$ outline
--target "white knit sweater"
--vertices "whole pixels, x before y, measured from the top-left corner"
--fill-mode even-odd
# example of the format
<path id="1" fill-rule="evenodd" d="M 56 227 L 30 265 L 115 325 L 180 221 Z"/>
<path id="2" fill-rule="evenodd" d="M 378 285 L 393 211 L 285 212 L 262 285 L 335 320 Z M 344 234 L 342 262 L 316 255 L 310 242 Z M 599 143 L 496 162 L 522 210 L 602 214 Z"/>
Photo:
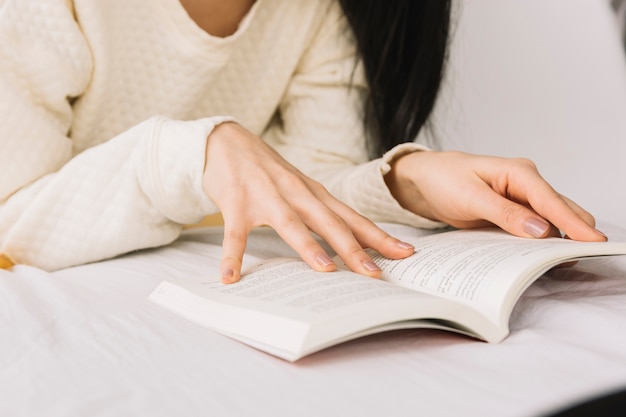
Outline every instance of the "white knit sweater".
<path id="1" fill-rule="evenodd" d="M 201 189 L 206 138 L 223 116 L 232 117 L 275 147 L 283 156 L 307 174 L 323 182 L 333 194 L 372 220 L 413 224 L 422 228 L 440 225 L 402 210 L 386 188 L 382 178 L 393 155 L 419 148 L 411 143 L 393 150 L 381 160 L 368 161 L 360 113 L 365 88 L 361 70 L 354 71 L 354 49 L 339 7 L 333 0 L 258 0 L 232 37 L 214 38 L 195 25 L 177 0 L 0 0 L 0 252 L 14 261 L 50 270 L 112 257 L 136 249 L 165 245 L 178 237 L 184 224 L 194 223 L 218 210 Z"/>

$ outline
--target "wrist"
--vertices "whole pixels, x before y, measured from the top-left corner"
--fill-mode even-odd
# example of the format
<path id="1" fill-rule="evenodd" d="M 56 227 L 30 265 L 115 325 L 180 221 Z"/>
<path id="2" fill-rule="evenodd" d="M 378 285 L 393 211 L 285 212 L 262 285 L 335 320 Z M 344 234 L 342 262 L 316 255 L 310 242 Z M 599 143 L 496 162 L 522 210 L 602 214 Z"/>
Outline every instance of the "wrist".
<path id="1" fill-rule="evenodd" d="M 422 170 L 422 160 L 427 157 L 432 151 L 418 151 L 401 155 L 389 162 L 391 169 L 384 176 L 385 182 L 391 194 L 402 207 L 418 215 L 432 220 L 436 220 L 431 211 L 428 203 L 421 192 L 419 186 L 424 180 Z"/>

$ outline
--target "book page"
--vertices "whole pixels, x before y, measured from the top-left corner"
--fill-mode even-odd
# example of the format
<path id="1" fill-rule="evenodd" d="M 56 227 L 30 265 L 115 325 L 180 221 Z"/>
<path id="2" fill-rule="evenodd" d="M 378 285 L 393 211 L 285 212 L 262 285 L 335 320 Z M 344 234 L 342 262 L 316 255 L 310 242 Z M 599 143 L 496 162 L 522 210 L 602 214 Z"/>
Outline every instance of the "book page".
<path id="1" fill-rule="evenodd" d="M 416 246 L 415 254 L 403 260 L 392 260 L 374 252 L 369 253 L 384 272 L 384 279 L 402 286 L 444 296 L 470 301 L 478 299 L 490 282 L 490 274 L 504 262 L 529 250 L 539 250 L 535 241 L 512 241 L 505 236 L 454 234 L 443 234 L 428 238 L 424 238 L 410 242 Z"/>
<path id="2" fill-rule="evenodd" d="M 263 304 L 270 305 L 273 312 L 280 308 L 282 313 L 309 319 L 314 315 L 332 313 L 337 309 L 351 309 L 369 301 L 384 302 L 385 299 L 401 297 L 415 297 L 414 293 L 380 280 L 364 277 L 347 270 L 339 270 L 331 273 L 313 271 L 305 262 L 289 258 L 281 258 L 265 261 L 244 272 L 241 281 L 233 284 L 225 285 L 218 280 L 205 282 L 194 288 L 196 292 L 200 290 L 204 293 L 208 291 L 228 297 L 233 296 L 231 303 L 243 303 L 247 308 L 253 303 L 257 304 L 256 308 Z"/>
<path id="3" fill-rule="evenodd" d="M 401 260 L 393 260 L 386 258 L 375 252 L 370 252 L 375 262 L 384 270 L 383 279 L 401 286 L 427 293 L 456 300 L 470 305 L 492 318 L 496 323 L 502 320 L 501 314 L 504 306 L 511 307 L 519 293 L 537 277 L 551 267 L 565 260 L 584 256 L 601 255 L 612 250 L 618 253 L 626 250 L 626 244 L 617 242 L 611 244 L 607 243 L 577 242 L 560 238 L 540 239 L 529 239 L 516 237 L 498 229 L 480 229 L 476 230 L 462 230 L 438 234 L 407 241 L 415 245 L 417 251 L 411 257 Z"/>
<path id="4" fill-rule="evenodd" d="M 460 306 L 427 294 L 421 294 L 384 281 L 362 276 L 346 270 L 331 272 L 315 272 L 303 261 L 284 258 L 267 261 L 246 271 L 238 283 L 225 285 L 215 279 L 203 282 L 165 282 L 152 292 L 149 299 L 192 321 L 283 357 L 292 359 L 305 352 L 311 352 L 337 342 L 384 329 L 384 325 L 395 323 L 391 328 L 427 327 L 452 329 L 452 323 L 447 326 L 426 321 L 433 318 L 451 322 L 461 318 L 471 327 L 475 322 L 479 328 L 482 317 L 474 317 Z M 468 334 L 473 332 L 460 325 L 458 331 Z"/>

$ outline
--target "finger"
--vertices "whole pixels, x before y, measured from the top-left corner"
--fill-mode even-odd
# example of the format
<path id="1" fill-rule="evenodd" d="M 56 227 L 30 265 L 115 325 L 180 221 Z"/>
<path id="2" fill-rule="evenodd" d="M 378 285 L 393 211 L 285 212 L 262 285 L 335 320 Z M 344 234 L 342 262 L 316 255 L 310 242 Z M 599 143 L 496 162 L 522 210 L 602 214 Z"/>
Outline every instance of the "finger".
<path id="1" fill-rule="evenodd" d="M 591 215 L 570 200 L 565 198 L 554 190 L 549 183 L 544 180 L 533 162 L 525 159 L 496 159 L 502 164 L 506 164 L 499 170 L 505 174 L 498 175 L 495 180 L 491 180 L 490 169 L 491 164 L 485 164 L 481 170 L 479 176 L 494 189 L 495 193 L 506 200 L 511 199 L 512 203 L 501 201 L 494 209 L 499 210 L 500 214 L 491 215 L 499 218 L 503 216 L 508 219 L 499 219 L 500 223 L 508 223 L 508 227 L 532 237 L 545 237 L 551 233 L 542 233 L 548 223 L 568 234 L 572 234 L 572 238 L 579 240 L 594 241 L 605 240 L 604 235 L 593 228 L 595 223 Z M 527 211 L 512 204 L 517 203 L 527 208 Z M 494 161 L 491 157 L 485 161 Z M 497 197 L 492 196 L 490 202 Z"/>
<path id="2" fill-rule="evenodd" d="M 313 237 L 311 232 L 316 233 L 330 245 L 350 269 L 358 273 L 373 277 L 380 277 L 380 269 L 363 249 L 345 223 L 337 214 L 332 211 L 307 189 L 300 189 L 293 192 L 288 203 L 284 202 L 272 217 L 270 224 L 289 245 L 312 267 L 317 270 L 334 270 L 336 267 L 334 263 L 328 264 L 328 257 L 319 244 Z"/>
<path id="3" fill-rule="evenodd" d="M 566 235 L 574 240 L 589 241 L 606 241 L 606 236 L 595 228 L 595 220 L 592 215 L 570 199 L 556 192 L 550 185 L 543 181 L 535 187 L 533 187 L 528 200 L 533 211 L 538 215 L 547 220 Z"/>
<path id="4" fill-rule="evenodd" d="M 368 248 L 375 250 L 384 256 L 393 259 L 398 259 L 407 257 L 415 252 L 414 246 L 388 234 L 369 219 L 361 215 L 340 201 L 333 198 L 326 203 L 330 209 L 338 215 L 346 224 L 361 247 Z"/>
<path id="5" fill-rule="evenodd" d="M 281 237 L 289 246 L 295 250 L 298 254 L 312 269 L 322 272 L 328 272 L 336 270 L 336 264 L 313 236 L 310 229 L 296 211 L 282 199 L 281 203 L 272 210 L 274 214 L 268 223 Z"/>
<path id="6" fill-rule="evenodd" d="M 511 200 L 499 194 L 486 185 L 477 186 L 469 209 L 476 217 L 485 219 L 512 234 L 523 237 L 541 238 L 550 235 L 552 230 L 552 225 L 532 210 L 524 205 Z"/>
<path id="7" fill-rule="evenodd" d="M 595 228 L 596 222 L 594 216 L 592 215 L 576 203 L 565 196 L 561 196 L 571 209 L 580 217 L 591 227 L 594 228 L 594 231 L 601 235 L 605 240 L 609 239 L 600 231 Z M 572 232 L 565 228 L 563 237 L 570 239 L 568 233 Z M 576 240 L 583 240 L 581 239 L 573 239 Z M 599 240 L 602 241 L 602 239 Z"/>
<path id="8" fill-rule="evenodd" d="M 302 201 L 295 207 L 299 217 L 309 229 L 317 234 L 331 246 L 347 266 L 353 271 L 359 274 L 379 278 L 382 272 L 357 240 L 351 229 L 346 223 L 338 214 L 331 210 L 317 198 L 313 197 L 306 202 Z"/>
<path id="9" fill-rule="evenodd" d="M 222 257 L 220 265 L 220 271 L 221 281 L 226 284 L 234 283 L 239 281 L 241 277 L 241 270 L 243 258 L 245 251 L 249 229 L 241 224 L 236 222 L 230 221 L 225 214 L 224 223 L 224 236 L 222 246 Z"/>
<path id="10" fill-rule="evenodd" d="M 576 203 L 570 199 L 565 196 L 561 195 L 560 196 L 570 208 L 570 209 L 580 217 L 591 227 L 595 228 L 596 222 L 594 216 Z"/>
<path id="11" fill-rule="evenodd" d="M 580 217 L 574 211 L 560 195 L 550 198 L 545 198 L 542 203 L 527 206 L 508 199 L 490 190 L 491 189 L 482 190 L 480 197 L 475 199 L 478 212 L 484 213 L 486 219 L 512 234 L 523 237 L 540 238 L 551 236 L 560 236 L 559 230 L 569 231 L 573 231 L 576 237 L 571 237 L 578 240 L 593 241 L 601 241 L 606 240 L 605 236 L 590 226 Z M 553 224 L 546 219 L 556 219 Z M 575 234 L 580 232 L 584 234 Z"/>
<path id="12" fill-rule="evenodd" d="M 520 162 L 514 166 L 514 170 L 501 177 L 501 181 L 496 183 L 494 195 L 490 196 L 489 202 L 498 199 L 499 203 L 493 208 L 501 213 L 491 213 L 498 221 L 498 225 L 509 230 L 515 230 L 514 234 L 532 237 L 545 237 L 551 234 L 545 225 L 552 225 L 577 240 L 594 241 L 601 241 L 606 239 L 604 235 L 596 230 L 591 224 L 595 224 L 592 216 L 575 203 L 556 192 L 549 183 L 544 180 L 533 163 L 527 160 L 517 160 Z"/>

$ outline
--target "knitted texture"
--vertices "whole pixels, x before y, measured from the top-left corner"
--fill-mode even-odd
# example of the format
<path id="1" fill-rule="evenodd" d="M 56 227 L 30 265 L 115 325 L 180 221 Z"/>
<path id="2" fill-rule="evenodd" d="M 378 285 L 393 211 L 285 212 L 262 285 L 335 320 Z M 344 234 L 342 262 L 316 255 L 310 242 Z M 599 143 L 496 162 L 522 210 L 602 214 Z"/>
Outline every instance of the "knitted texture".
<path id="1" fill-rule="evenodd" d="M 388 166 L 385 160 L 368 162 L 360 113 L 366 89 L 360 66 L 355 67 L 355 50 L 339 6 L 333 0 L 258 0 L 232 36 L 217 39 L 197 27 L 177 0 L 74 0 L 5 1 L 0 9 L 0 135 L 2 176 L 0 180 L 0 252 L 11 260 L 51 270 L 112 257 L 133 250 L 167 244 L 178 237 L 182 227 L 218 210 L 201 189 L 206 139 L 216 124 L 232 118 L 265 139 L 298 168 L 322 182 L 338 197 L 371 219 L 432 227 L 439 225 L 404 211 L 387 191 L 382 176 Z"/>

